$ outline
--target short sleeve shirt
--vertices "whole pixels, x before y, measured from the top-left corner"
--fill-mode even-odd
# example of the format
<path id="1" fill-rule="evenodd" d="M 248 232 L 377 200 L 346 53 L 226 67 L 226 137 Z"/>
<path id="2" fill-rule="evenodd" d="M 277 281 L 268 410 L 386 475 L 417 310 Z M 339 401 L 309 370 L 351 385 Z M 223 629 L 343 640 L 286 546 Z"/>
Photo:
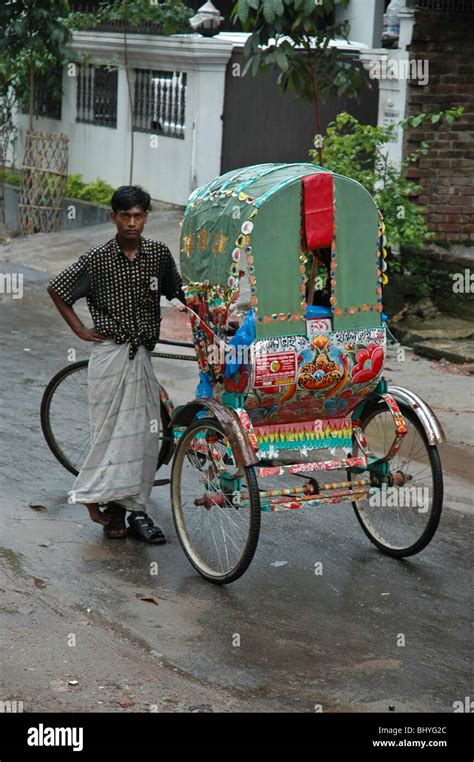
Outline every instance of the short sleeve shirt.
<path id="1" fill-rule="evenodd" d="M 129 357 L 133 358 L 141 344 L 151 351 L 158 340 L 161 320 L 160 305 L 161 294 L 170 300 L 176 297 L 183 299 L 181 278 L 169 249 L 163 243 L 140 237 L 139 251 L 133 260 L 129 260 L 120 247 L 115 237 L 102 246 L 91 249 L 50 281 L 50 286 L 70 307 L 79 299 L 85 297 L 96 331 L 119 344 L 130 342 Z"/>

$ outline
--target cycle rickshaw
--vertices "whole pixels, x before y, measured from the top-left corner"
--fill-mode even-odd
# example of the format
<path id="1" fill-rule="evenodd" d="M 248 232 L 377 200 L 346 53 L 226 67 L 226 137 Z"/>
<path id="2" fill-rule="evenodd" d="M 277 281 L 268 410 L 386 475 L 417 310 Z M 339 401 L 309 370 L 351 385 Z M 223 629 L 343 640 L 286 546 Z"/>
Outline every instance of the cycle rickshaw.
<path id="1" fill-rule="evenodd" d="M 382 375 L 387 333 L 382 307 L 386 252 L 383 220 L 370 194 L 358 182 L 310 164 L 261 164 L 231 171 L 193 192 L 186 207 L 181 235 L 181 266 L 200 377 L 195 399 L 176 409 L 162 388 L 162 444 L 158 466 L 171 462 L 171 505 L 178 538 L 190 562 L 205 579 L 221 584 L 235 581 L 248 568 L 258 544 L 261 511 L 273 512 L 349 501 L 365 534 L 383 552 L 394 557 L 410 556 L 424 549 L 436 532 L 442 508 L 443 485 L 438 446 L 445 436 L 435 414 L 419 396 L 399 386 L 389 386 Z M 68 377 L 86 368 L 85 361 L 58 373 L 46 389 L 42 407 L 43 430 L 54 454 L 75 474 L 81 464 L 68 453 L 68 445 L 54 429 L 53 404 Z M 79 426 L 87 436 L 87 420 L 71 420 L 69 404 L 68 427 Z M 323 478 L 342 471 L 336 482 Z"/>

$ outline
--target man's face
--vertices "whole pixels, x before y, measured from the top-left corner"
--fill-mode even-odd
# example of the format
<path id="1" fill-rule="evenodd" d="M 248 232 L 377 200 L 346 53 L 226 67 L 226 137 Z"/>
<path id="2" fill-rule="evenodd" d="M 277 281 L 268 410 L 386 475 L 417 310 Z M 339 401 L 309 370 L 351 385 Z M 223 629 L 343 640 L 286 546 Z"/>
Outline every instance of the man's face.
<path id="1" fill-rule="evenodd" d="M 147 219 L 148 214 L 140 207 L 136 206 L 126 210 L 121 210 L 111 213 L 111 217 L 117 228 L 118 234 L 131 242 L 137 241 L 142 232 Z"/>

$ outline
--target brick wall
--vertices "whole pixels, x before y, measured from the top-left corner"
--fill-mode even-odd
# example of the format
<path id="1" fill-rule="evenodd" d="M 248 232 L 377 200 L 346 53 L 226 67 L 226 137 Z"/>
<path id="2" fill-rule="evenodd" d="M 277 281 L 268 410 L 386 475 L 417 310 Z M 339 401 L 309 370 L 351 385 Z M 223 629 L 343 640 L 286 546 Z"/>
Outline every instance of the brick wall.
<path id="1" fill-rule="evenodd" d="M 418 147 L 421 140 L 428 141 L 431 149 L 428 156 L 420 158 L 417 165 L 407 169 L 407 176 L 424 186 L 417 201 L 426 208 L 427 223 L 439 242 L 472 244 L 474 240 L 474 13 L 417 11 L 412 43 L 409 49 L 411 57 L 429 60 L 429 81 L 425 87 L 409 81 L 407 97 L 407 115 L 411 116 L 423 112 L 434 112 L 461 104 L 465 110 L 463 116 L 456 120 L 452 126 L 445 125 L 437 128 L 431 124 L 407 131 L 405 149 L 408 153 Z"/>

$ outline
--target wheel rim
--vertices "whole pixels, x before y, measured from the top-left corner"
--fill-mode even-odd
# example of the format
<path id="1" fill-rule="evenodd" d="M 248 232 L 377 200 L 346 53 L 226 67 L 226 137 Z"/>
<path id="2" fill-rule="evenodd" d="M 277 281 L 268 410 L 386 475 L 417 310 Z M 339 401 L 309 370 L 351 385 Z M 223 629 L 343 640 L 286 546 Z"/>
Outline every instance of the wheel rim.
<path id="1" fill-rule="evenodd" d="M 374 489 L 369 499 L 356 505 L 356 510 L 363 524 L 369 533 L 378 543 L 391 550 L 404 550 L 412 547 L 421 541 L 432 520 L 434 502 L 436 497 L 432 458 L 425 437 L 413 420 L 406 412 L 402 411 L 408 429 L 397 452 L 390 461 L 391 474 L 401 473 L 404 478 L 410 477 L 403 485 L 386 485 L 381 489 Z M 378 458 L 386 455 L 394 438 L 394 425 L 391 413 L 385 409 L 378 409 L 371 414 L 361 423 L 370 449 Z"/>
<path id="2" fill-rule="evenodd" d="M 62 377 L 50 397 L 48 415 L 49 428 L 58 453 L 74 472 L 78 473 L 90 449 L 90 431 L 87 382 L 87 367 L 80 367 Z"/>
<path id="3" fill-rule="evenodd" d="M 172 480 L 172 499 L 174 520 L 180 541 L 192 564 L 203 574 L 216 578 L 230 576 L 237 568 L 248 548 L 252 525 L 251 486 L 249 482 L 247 470 L 238 468 L 229 442 L 221 430 L 210 422 L 184 433 L 175 456 Z M 226 488 L 222 488 L 223 477 Z M 197 505 L 196 501 L 207 501 Z"/>
<path id="4" fill-rule="evenodd" d="M 88 366 L 85 364 L 62 375 L 50 393 L 46 410 L 46 424 L 45 433 L 48 443 L 58 460 L 70 471 L 74 474 L 78 474 L 90 450 L 91 445 L 90 424 L 88 400 Z M 161 405 L 160 448 L 158 466 L 162 461 L 170 444 L 164 440 L 165 434 L 170 433 L 165 431 L 165 420 L 167 416 Z"/>

